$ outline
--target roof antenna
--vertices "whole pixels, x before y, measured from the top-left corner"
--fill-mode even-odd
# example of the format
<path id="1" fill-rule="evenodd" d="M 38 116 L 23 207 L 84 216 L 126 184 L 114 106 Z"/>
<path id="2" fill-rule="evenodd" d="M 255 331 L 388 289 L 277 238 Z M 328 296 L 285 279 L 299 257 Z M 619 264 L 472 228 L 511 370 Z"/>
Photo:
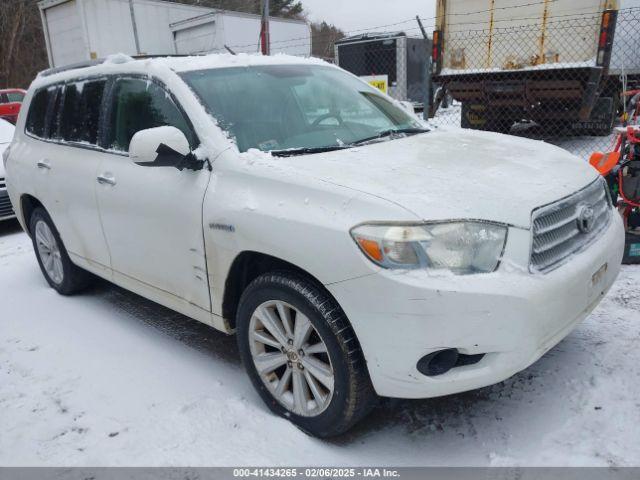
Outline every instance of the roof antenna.
<path id="1" fill-rule="evenodd" d="M 230 47 L 225 44 L 224 47 L 229 53 L 235 56 L 236 54 L 237 56 L 236 52 L 233 51 Z"/>

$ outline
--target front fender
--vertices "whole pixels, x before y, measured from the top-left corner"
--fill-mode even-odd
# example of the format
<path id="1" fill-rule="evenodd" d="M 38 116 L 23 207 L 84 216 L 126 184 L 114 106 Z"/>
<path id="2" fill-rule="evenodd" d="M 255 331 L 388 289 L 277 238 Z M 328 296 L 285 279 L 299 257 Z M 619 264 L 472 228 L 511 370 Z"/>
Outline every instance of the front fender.
<path id="1" fill-rule="evenodd" d="M 412 214 L 389 201 L 344 187 L 306 177 L 303 173 L 279 169 L 275 158 L 265 158 L 265 164 L 243 162 L 243 156 L 229 151 L 226 158 L 215 161 L 213 177 L 204 202 L 203 223 L 214 314 L 221 315 L 224 286 L 234 259 L 241 253 L 247 251 L 262 253 L 286 261 L 307 272 L 325 285 L 375 273 L 379 268 L 364 257 L 348 232 L 355 225 L 369 221 L 417 221 Z M 302 171 L 305 162 L 314 160 L 310 157 L 300 157 Z M 234 162 L 230 168 L 227 162 Z"/>

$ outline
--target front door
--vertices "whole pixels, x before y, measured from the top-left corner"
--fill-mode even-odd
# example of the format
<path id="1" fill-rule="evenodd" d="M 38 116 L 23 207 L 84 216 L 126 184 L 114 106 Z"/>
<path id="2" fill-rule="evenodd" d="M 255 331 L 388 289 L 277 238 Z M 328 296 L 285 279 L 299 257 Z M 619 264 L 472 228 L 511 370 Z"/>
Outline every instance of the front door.
<path id="1" fill-rule="evenodd" d="M 210 312 L 210 302 L 203 235 L 202 216 L 203 201 L 210 177 L 210 171 L 180 171 L 171 167 L 147 167 L 136 165 L 128 156 L 129 143 L 136 132 L 149 128 L 168 125 L 176 127 L 185 133 L 193 149 L 197 146 L 198 140 L 189 121 L 172 96 L 162 85 L 148 78 L 123 78 L 115 82 L 106 115 L 106 145 L 112 153 L 104 153 L 99 167 L 97 195 L 104 233 L 110 250 L 114 280 L 163 303 L 175 307 L 185 303 Z"/>

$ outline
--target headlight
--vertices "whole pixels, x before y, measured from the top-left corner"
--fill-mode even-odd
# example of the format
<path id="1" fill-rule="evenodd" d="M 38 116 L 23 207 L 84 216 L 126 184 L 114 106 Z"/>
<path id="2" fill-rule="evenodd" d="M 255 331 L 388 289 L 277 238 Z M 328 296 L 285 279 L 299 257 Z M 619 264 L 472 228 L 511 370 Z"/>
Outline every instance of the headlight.
<path id="1" fill-rule="evenodd" d="M 362 225 L 352 229 L 351 234 L 363 253 L 375 263 L 385 268 L 398 269 L 411 269 L 422 268 L 434 270 L 447 270 L 458 275 L 494 272 L 498 266 L 505 246 L 507 234 L 507 227 L 487 222 L 471 221 L 413 225 Z"/>

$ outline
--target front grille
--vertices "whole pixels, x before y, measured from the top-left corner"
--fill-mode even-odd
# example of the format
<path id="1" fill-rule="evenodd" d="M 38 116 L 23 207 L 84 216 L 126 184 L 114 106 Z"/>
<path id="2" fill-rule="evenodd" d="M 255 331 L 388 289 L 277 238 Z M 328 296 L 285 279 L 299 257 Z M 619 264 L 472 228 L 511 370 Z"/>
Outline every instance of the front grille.
<path id="1" fill-rule="evenodd" d="M 599 179 L 587 187 L 572 195 L 557 202 L 534 210 L 533 215 L 533 241 L 531 255 L 531 270 L 542 272 L 548 271 L 558 266 L 571 255 L 587 247 L 600 235 L 610 222 L 612 209 L 605 182 Z"/>
<path id="2" fill-rule="evenodd" d="M 0 177 L 0 190 L 2 190 L 6 189 L 6 182 L 4 177 Z"/>
<path id="3" fill-rule="evenodd" d="M 11 204 L 10 199 L 5 189 L 1 189 L 0 192 L 0 218 L 8 217 L 15 215 Z M 2 179 L 2 184 L 4 184 L 4 179 Z"/>

